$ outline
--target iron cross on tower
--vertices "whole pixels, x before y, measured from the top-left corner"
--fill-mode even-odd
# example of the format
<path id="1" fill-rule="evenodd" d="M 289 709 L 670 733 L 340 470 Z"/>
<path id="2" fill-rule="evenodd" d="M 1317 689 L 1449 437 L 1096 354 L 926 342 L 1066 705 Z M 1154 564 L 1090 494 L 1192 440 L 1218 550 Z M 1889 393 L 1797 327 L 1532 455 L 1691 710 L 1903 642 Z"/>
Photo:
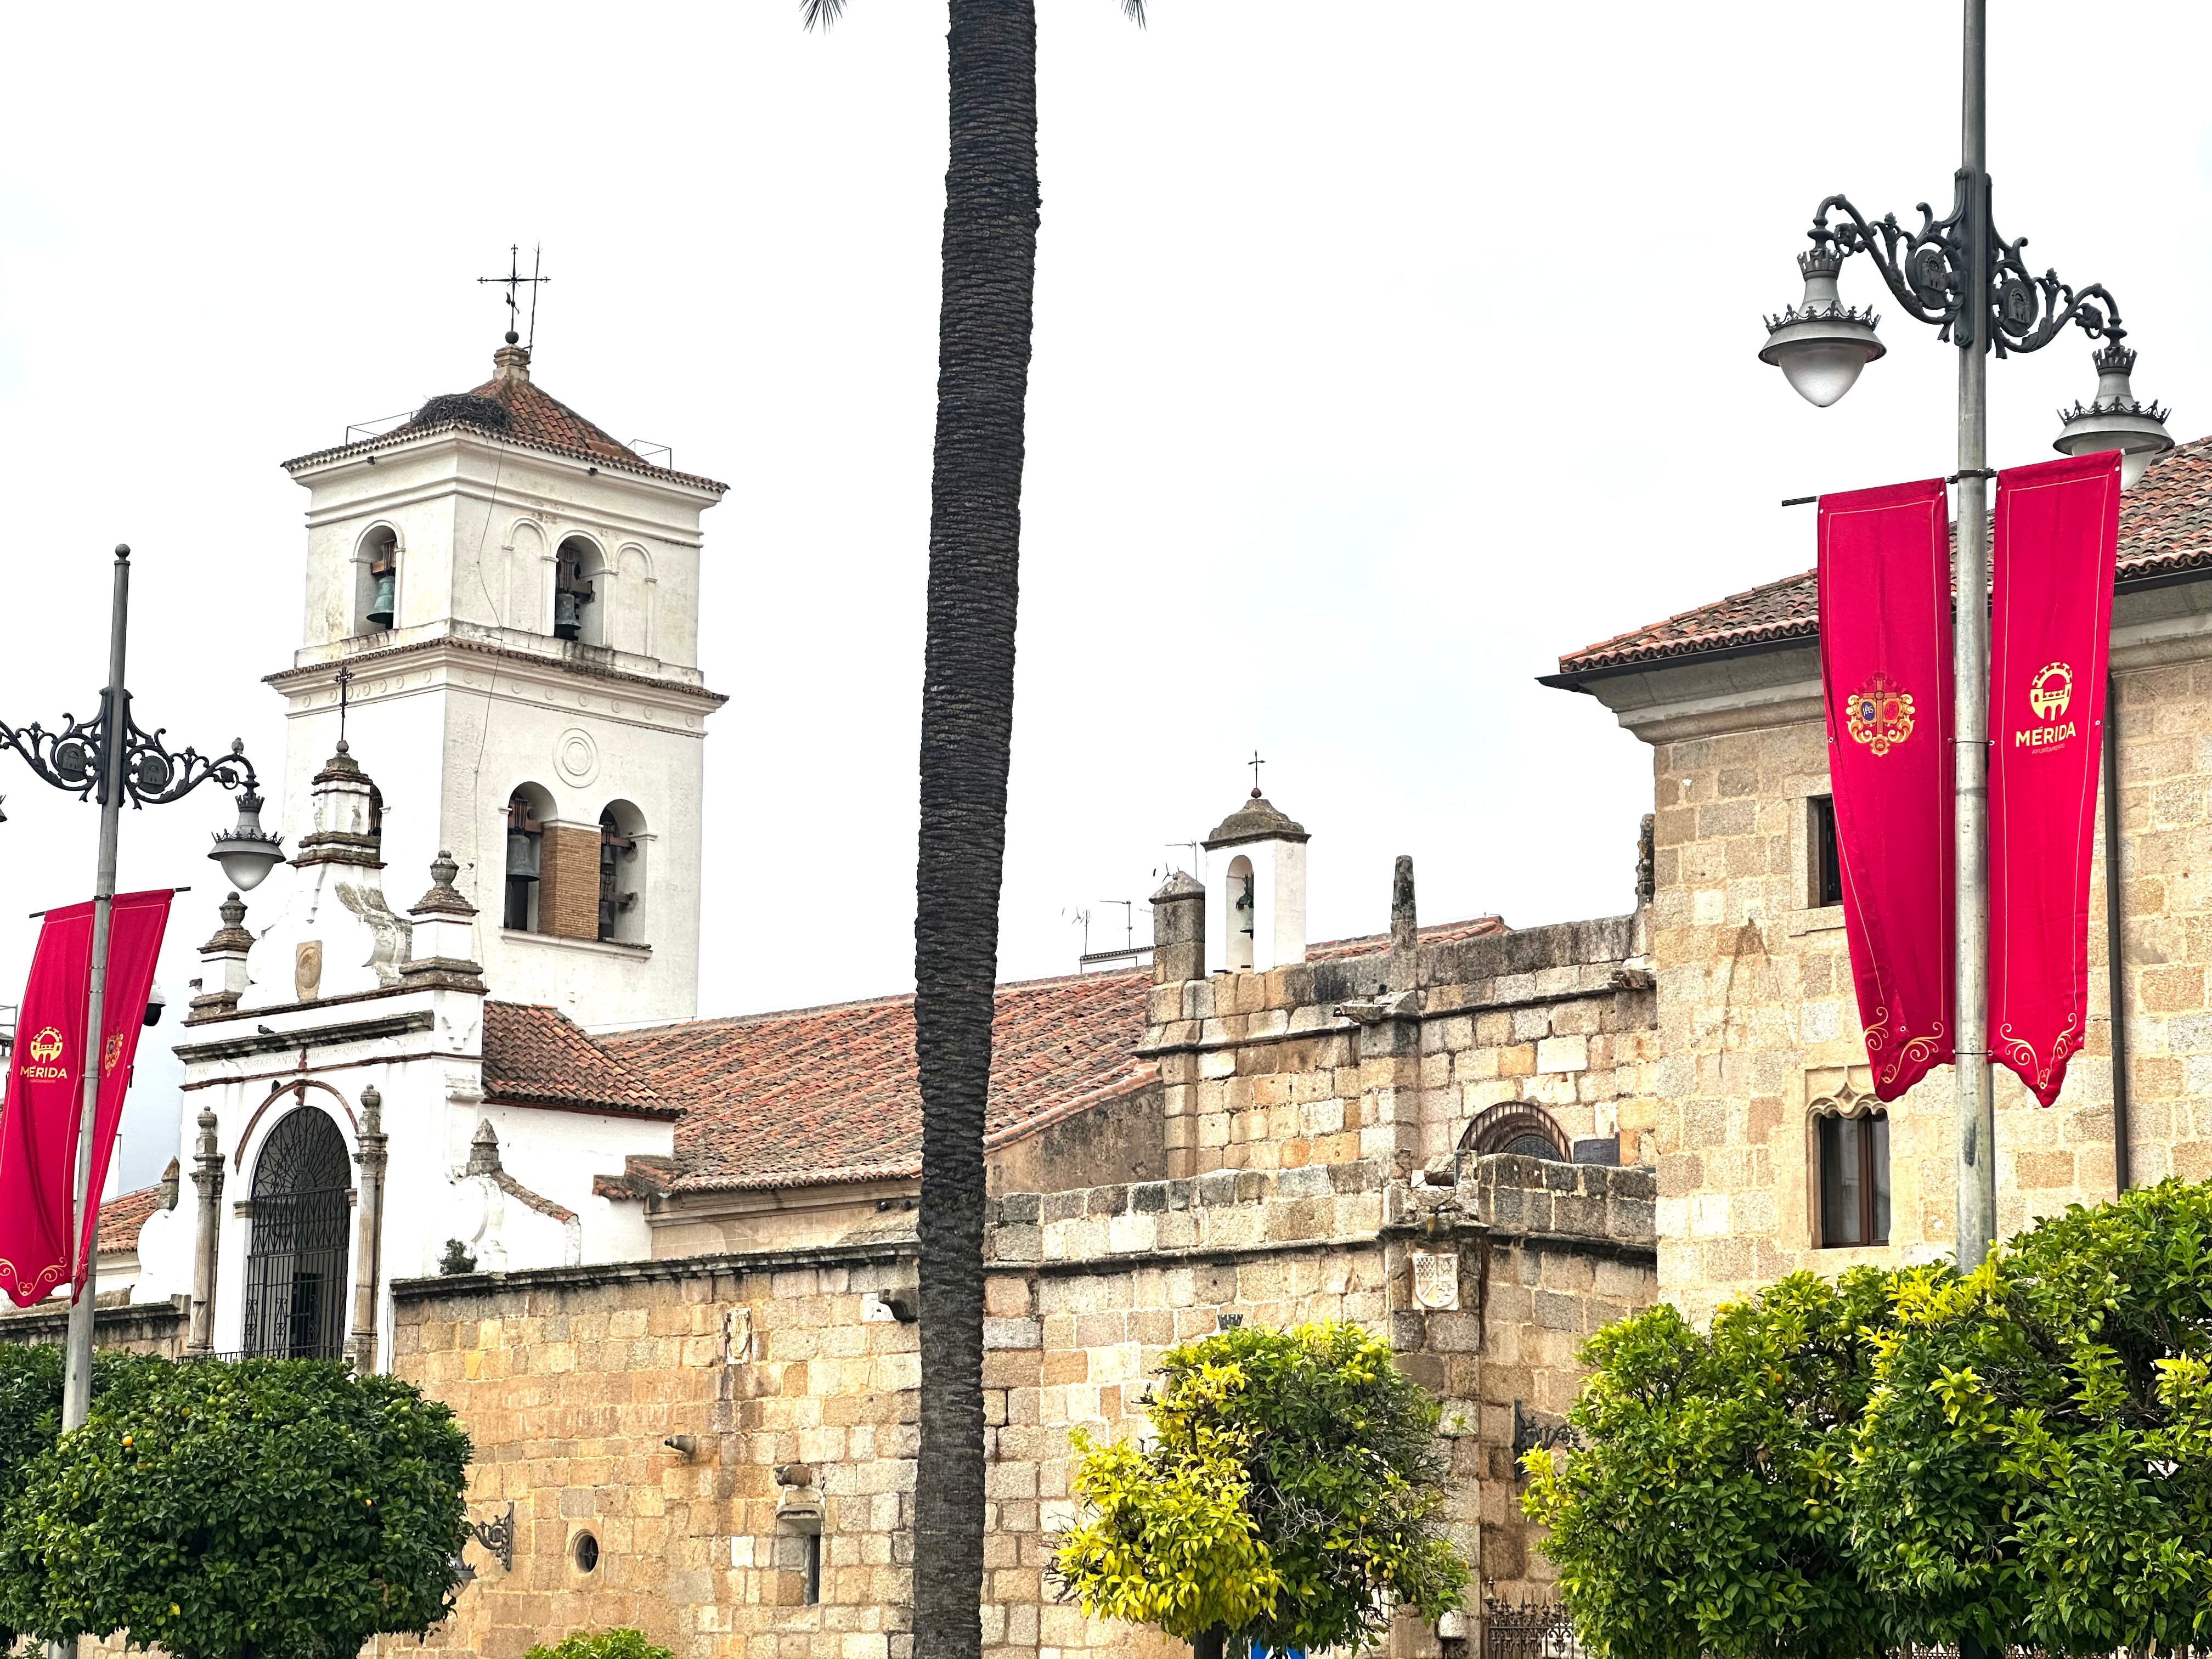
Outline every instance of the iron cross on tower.
<path id="1" fill-rule="evenodd" d="M 1253 795 L 1256 798 L 1261 795 L 1260 777 L 1260 769 L 1266 763 L 1259 755 L 1256 747 L 1253 757 L 1248 763 L 1252 767 L 1254 773 Z"/>
<path id="2" fill-rule="evenodd" d="M 534 346 L 534 321 L 536 298 L 536 286 L 550 281 L 538 273 L 541 263 L 542 246 L 533 246 L 533 273 L 526 278 L 519 271 L 519 245 L 511 245 L 510 272 L 506 275 L 477 278 L 479 283 L 498 283 L 507 287 L 506 302 L 510 309 L 510 327 L 507 335 L 507 343 L 514 344 L 520 341 L 520 311 L 518 290 L 524 286 L 531 286 L 532 302 L 530 311 L 529 343 Z"/>
<path id="3" fill-rule="evenodd" d="M 338 702 L 338 741 L 341 745 L 344 744 L 349 696 L 349 686 L 354 678 L 350 666 L 342 664 L 335 677 Z"/>

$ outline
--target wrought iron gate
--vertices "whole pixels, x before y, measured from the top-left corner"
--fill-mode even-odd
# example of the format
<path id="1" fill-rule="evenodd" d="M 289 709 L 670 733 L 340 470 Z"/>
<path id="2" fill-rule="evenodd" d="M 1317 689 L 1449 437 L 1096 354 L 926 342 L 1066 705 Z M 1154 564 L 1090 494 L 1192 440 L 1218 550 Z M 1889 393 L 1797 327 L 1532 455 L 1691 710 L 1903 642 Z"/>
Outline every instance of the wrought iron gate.
<path id="1" fill-rule="evenodd" d="M 304 1106 L 288 1114 L 272 1130 L 258 1160 L 252 1185 L 242 1350 L 250 1356 L 336 1358 L 342 1353 L 346 1320 L 347 1241 L 349 1217 L 349 1162 L 340 1132 L 322 1112 Z"/>

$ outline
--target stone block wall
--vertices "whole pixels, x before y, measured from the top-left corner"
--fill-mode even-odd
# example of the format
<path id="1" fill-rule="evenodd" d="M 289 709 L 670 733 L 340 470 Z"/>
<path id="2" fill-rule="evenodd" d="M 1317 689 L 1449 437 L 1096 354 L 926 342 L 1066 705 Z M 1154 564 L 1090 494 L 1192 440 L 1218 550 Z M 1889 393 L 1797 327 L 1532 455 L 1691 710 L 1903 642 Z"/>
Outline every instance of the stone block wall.
<path id="1" fill-rule="evenodd" d="M 182 1353 L 188 1334 L 189 1297 L 179 1296 L 161 1302 L 131 1304 L 126 1302 L 95 1306 L 94 1343 L 100 1348 L 176 1358 Z M 0 1342 L 60 1345 L 67 1340 L 68 1308 L 63 1304 L 0 1310 Z M 127 1291 L 114 1295 L 127 1297 Z"/>
<path id="2" fill-rule="evenodd" d="M 1450 1156 L 1472 1119 L 1501 1103 L 1527 1103 L 1545 1108 L 1571 1139 L 1620 1135 L 1622 1162 L 1643 1161 L 1660 1112 L 1651 1091 L 1656 1021 L 1638 919 L 1633 917 L 1494 934 L 1422 950 L 1418 988 L 1405 997 L 1383 994 L 1388 959 L 1378 954 L 1301 964 L 1263 974 L 1229 973 L 1155 987 L 1143 1053 L 1161 1068 L 1170 1174 L 1190 1177 L 1219 1170 L 1273 1170 L 1376 1158 L 1401 1170 Z"/>
<path id="3" fill-rule="evenodd" d="M 438 1650 L 508 1659 L 571 1631 L 633 1626 L 686 1659 L 770 1653 L 781 1659 L 884 1659 L 907 1648 L 916 1335 L 881 1304 L 913 1294 L 911 1244 L 406 1281 L 396 1285 L 395 1372 L 454 1407 L 476 1446 L 469 1501 L 471 1519 L 490 1520 L 514 1505 L 516 1544 L 511 1571 L 472 1544 L 465 1553 L 477 1577 L 428 1644 Z M 819 1603 L 805 1603 L 805 1534 L 817 1526 L 822 1538 Z M 588 1532 L 599 1549 L 595 1568 L 580 1565 L 576 1540 Z"/>
<path id="4" fill-rule="evenodd" d="M 504 1659 L 574 1629 L 631 1624 L 688 1659 L 908 1659 L 917 1334 L 889 1304 L 913 1297 L 911 1237 L 830 1248 L 404 1282 L 396 1287 L 395 1370 L 455 1408 L 476 1443 L 470 1514 L 485 1521 L 514 1506 L 517 1549 L 510 1572 L 472 1544 L 466 1555 L 478 1575 L 431 1646 Z M 987 1283 L 986 1659 L 1068 1659 L 1103 1651 L 1166 1659 L 1182 1648 L 1139 1630 L 1089 1620 L 1059 1597 L 1046 1569 L 1053 1540 L 1077 1515 L 1070 1486 L 1078 1428 L 1103 1438 L 1142 1431 L 1146 1391 L 1166 1349 L 1238 1322 L 1278 1326 L 1349 1319 L 1388 1339 L 1410 1373 L 1443 1398 L 1460 1543 L 1480 1576 L 1518 1595 L 1544 1577 L 1517 1506 L 1515 1425 L 1565 1411 L 1582 1378 L 1576 1352 L 1587 1331 L 1650 1300 L 1651 1172 L 1495 1157 L 1457 1161 L 1416 1187 L 1374 1159 L 1002 1197 L 992 1205 Z M 1414 1254 L 1454 1257 L 1455 1307 L 1415 1292 Z M 1438 1652 L 1431 1628 L 1401 1620 L 1391 1647 L 1407 1659 Z M 821 1601 L 804 1601 L 806 1535 L 821 1533 Z M 587 1573 L 575 1551 L 586 1531 L 601 1552 Z"/>
<path id="5" fill-rule="evenodd" d="M 1652 943 L 1658 987 L 1656 1165 L 1659 1172 L 1660 1293 L 1695 1316 L 1801 1267 L 1828 1275 L 1857 1263 L 1947 1258 L 1953 1248 L 1955 1197 L 1953 1074 L 1943 1067 L 1890 1107 L 1892 1226 L 1887 1248 L 1820 1248 L 1812 1115 L 1823 1102 L 1871 1093 L 1840 908 L 1812 907 L 1810 797 L 1828 793 L 1825 739 L 1817 719 L 1655 744 L 1657 802 Z M 2212 1174 L 2212 1018 L 2204 1013 L 2207 969 L 2212 959 L 2212 824 L 2205 806 L 2212 750 L 2212 665 L 2120 675 L 2120 766 L 2135 1182 Z M 2042 1109 L 2007 1070 L 1996 1072 L 1996 1147 L 2001 1237 L 2074 1202 L 2098 1202 L 2115 1191 L 2113 1106 L 2100 821 L 2091 878 L 2088 1033 L 2056 1106 Z"/>

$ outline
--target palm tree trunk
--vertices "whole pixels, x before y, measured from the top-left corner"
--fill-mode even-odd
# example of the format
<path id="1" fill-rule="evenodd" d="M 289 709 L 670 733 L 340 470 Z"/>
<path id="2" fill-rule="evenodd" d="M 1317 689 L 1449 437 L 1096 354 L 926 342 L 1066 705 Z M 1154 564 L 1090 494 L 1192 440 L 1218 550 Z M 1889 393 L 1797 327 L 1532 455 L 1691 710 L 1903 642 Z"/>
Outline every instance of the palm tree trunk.
<path id="1" fill-rule="evenodd" d="M 920 1460 L 914 1507 L 915 1659 L 979 1659 L 984 1506 L 982 1328 L 983 1135 L 989 1071 L 1012 702 L 1021 485 L 1038 209 L 1034 0 L 950 0 L 950 126 L 922 721 L 916 932 L 916 1040 L 924 1119 L 920 1215 Z"/>

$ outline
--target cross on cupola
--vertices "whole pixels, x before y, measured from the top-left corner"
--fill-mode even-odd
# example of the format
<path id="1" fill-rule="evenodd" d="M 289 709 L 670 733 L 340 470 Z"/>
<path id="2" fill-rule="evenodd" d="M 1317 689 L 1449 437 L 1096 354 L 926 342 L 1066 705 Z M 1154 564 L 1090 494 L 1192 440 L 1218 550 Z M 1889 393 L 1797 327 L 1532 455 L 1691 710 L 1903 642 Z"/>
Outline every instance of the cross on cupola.
<path id="1" fill-rule="evenodd" d="M 1253 757 L 1249 763 L 1254 771 L 1253 797 L 1259 798 L 1261 793 L 1260 784 L 1260 769 L 1266 763 L 1261 757 L 1255 748 Z"/>
<path id="2" fill-rule="evenodd" d="M 533 273 L 525 277 L 519 270 L 519 245 L 511 245 L 510 271 L 505 275 L 477 278 L 480 284 L 495 283 L 506 286 L 505 302 L 510 310 L 510 326 L 506 337 L 509 346 L 521 342 L 519 290 L 528 286 L 532 295 L 528 344 L 534 346 L 534 319 L 538 286 L 551 280 L 539 274 L 543 246 L 533 246 Z"/>

